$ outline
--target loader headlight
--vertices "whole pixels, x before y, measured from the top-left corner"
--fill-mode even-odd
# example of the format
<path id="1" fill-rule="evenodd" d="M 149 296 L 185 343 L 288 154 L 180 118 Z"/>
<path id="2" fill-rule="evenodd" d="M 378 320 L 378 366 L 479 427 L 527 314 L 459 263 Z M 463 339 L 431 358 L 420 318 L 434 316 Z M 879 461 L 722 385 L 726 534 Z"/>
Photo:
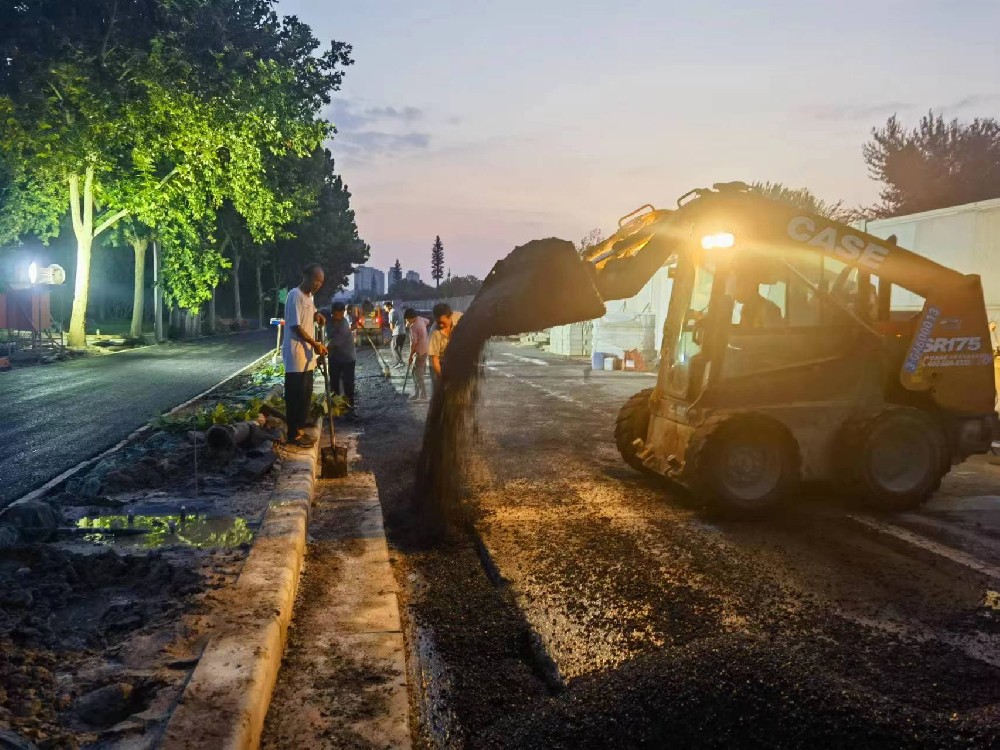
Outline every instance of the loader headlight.
<path id="1" fill-rule="evenodd" d="M 702 236 L 701 245 L 704 250 L 719 249 L 726 249 L 734 247 L 735 243 L 735 237 L 733 233 L 729 232 L 722 232 L 714 234 Z"/>

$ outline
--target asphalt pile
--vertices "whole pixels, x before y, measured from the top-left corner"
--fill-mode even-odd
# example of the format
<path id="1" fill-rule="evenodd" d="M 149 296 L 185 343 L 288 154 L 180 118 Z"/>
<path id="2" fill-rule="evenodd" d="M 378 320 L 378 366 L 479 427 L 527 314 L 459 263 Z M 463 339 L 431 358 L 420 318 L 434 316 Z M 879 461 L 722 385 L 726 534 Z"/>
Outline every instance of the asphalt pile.
<path id="1" fill-rule="evenodd" d="M 484 348 L 490 337 L 512 335 L 599 317 L 604 314 L 604 307 L 595 287 L 589 265 L 581 262 L 572 242 L 550 238 L 530 242 L 517 248 L 494 266 L 470 307 L 455 327 L 442 362 L 442 376 L 430 402 L 415 486 L 414 503 L 427 523 L 439 531 L 449 522 L 463 525 L 470 521 L 460 503 L 461 484 L 471 444 L 476 435 L 476 404 L 478 400 Z"/>
<path id="2" fill-rule="evenodd" d="M 483 748 L 725 747 L 764 748 L 787 747 L 996 747 L 1000 737 L 995 707 L 959 715 L 946 709 L 922 710 L 897 690 L 881 693 L 849 677 L 833 673 L 808 642 L 779 642 L 732 634 L 640 656 L 619 667 L 579 679 L 565 692 L 525 715 L 513 715 L 498 722 L 471 744 Z"/>

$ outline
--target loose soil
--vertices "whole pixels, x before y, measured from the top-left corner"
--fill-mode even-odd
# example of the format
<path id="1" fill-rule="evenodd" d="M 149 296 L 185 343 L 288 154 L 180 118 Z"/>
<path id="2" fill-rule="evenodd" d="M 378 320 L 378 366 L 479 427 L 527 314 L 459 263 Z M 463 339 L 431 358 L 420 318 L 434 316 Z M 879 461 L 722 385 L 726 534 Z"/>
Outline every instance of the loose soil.
<path id="1" fill-rule="evenodd" d="M 227 608 L 228 589 L 237 578 L 273 488 L 273 468 L 283 449 L 271 445 L 257 446 L 257 452 L 240 450 L 230 461 L 213 461 L 185 435 L 147 431 L 113 454 L 50 490 L 41 500 L 54 510 L 61 531 L 33 533 L 42 540 L 0 550 L 0 730 L 7 730 L 44 748 L 154 748 L 217 620 Z M 256 382 L 250 372 L 227 383 L 191 408 L 222 401 L 237 402 L 265 394 L 275 383 Z M 132 534 L 136 528 L 149 528 L 151 533 Z M 280 422 L 268 426 L 280 432 Z"/>
<path id="2" fill-rule="evenodd" d="M 873 541 L 848 524 L 834 524 L 809 509 L 771 525 L 712 526 L 676 503 L 673 511 L 664 489 L 621 467 L 611 443 L 611 419 L 519 388 L 512 379 L 485 384 L 488 404 L 480 410 L 480 436 L 467 458 L 472 477 L 461 498 L 472 524 L 437 541 L 427 536 L 421 507 L 412 503 L 423 416 L 420 406 L 405 405 L 383 379 L 362 380 L 360 453 L 378 480 L 409 641 L 411 673 L 429 680 L 411 697 L 419 725 L 417 742 L 425 747 L 537 748 L 706 746 L 985 747 L 1000 744 L 1000 668 L 972 655 L 974 643 L 995 654 L 996 612 L 967 603 L 983 583 Z M 649 527 L 639 534 L 636 517 Z"/>

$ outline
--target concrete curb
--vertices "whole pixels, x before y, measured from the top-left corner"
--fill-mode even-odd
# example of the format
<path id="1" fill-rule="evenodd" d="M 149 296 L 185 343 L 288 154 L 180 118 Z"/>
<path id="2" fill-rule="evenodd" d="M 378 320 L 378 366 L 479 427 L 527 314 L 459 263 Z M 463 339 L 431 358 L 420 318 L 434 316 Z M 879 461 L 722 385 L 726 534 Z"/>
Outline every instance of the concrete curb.
<path id="1" fill-rule="evenodd" d="M 314 447 L 285 459 L 266 515 L 233 591 L 234 605 L 207 646 L 167 726 L 161 746 L 166 749 L 240 750 L 258 747 L 270 700 L 279 670 L 306 548 L 309 516 L 315 488 L 320 448 L 319 438 Z M 312 429 L 308 432 L 318 438 L 319 429 Z"/>

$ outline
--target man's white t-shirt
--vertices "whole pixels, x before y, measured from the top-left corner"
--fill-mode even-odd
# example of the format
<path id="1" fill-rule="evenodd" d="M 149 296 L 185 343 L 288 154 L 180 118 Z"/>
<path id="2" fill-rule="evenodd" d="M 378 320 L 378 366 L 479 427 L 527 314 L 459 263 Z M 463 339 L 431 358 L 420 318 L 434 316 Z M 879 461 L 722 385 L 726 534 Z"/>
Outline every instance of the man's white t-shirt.
<path id="1" fill-rule="evenodd" d="M 391 336 L 397 336 L 405 334 L 405 330 L 401 313 L 394 308 L 387 313 Z"/>
<path id="2" fill-rule="evenodd" d="M 450 336 L 445 334 L 436 327 L 430 338 L 428 352 L 430 356 L 442 356 L 446 349 L 450 340 Z M 452 313 L 452 325 L 451 332 L 453 332 L 463 314 L 457 311 Z"/>
<path id="3" fill-rule="evenodd" d="M 314 324 L 316 310 L 312 294 L 305 294 L 297 287 L 289 291 L 285 305 L 285 335 L 282 350 L 283 360 L 286 372 L 297 373 L 310 371 L 316 367 L 316 356 L 312 347 L 296 335 L 294 326 L 299 325 L 308 332 Z"/>

